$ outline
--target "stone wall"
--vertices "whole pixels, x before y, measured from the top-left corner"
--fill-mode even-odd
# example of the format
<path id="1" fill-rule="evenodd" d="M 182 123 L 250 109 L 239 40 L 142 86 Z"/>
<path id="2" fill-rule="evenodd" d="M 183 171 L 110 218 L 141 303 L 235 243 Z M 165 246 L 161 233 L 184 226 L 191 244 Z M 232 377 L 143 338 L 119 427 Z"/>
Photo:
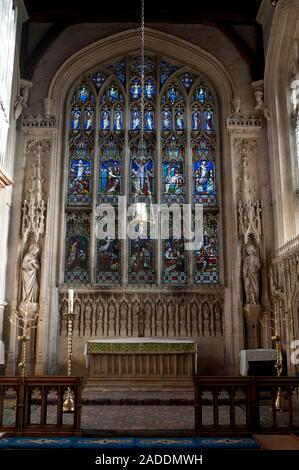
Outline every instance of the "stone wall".
<path id="1" fill-rule="evenodd" d="M 229 41 L 217 30 L 211 26 L 159 25 L 147 29 L 146 46 L 151 52 L 185 63 L 188 56 L 188 65 L 201 72 L 214 87 L 218 101 L 220 153 L 219 151 L 221 236 L 221 280 L 219 286 L 204 287 L 200 286 L 185 291 L 168 288 L 165 292 L 153 286 L 133 290 L 124 285 L 118 290 L 79 286 L 76 292 L 75 308 L 78 312 L 75 322 L 74 351 L 74 373 L 85 373 L 84 347 L 88 339 L 139 336 L 193 338 L 199 343 L 198 366 L 201 373 L 225 375 L 239 373 L 239 350 L 249 345 L 245 333 L 245 313 L 248 328 L 257 325 L 262 307 L 267 301 L 268 284 L 266 276 L 273 236 L 269 168 L 265 133 L 266 121 L 263 117 L 263 88 L 260 82 L 252 89 L 248 67 Z M 24 176 L 15 195 L 10 244 L 10 252 L 15 261 L 9 268 L 8 305 L 7 314 L 16 309 L 21 299 L 20 269 L 24 253 L 21 207 L 28 195 L 33 160 L 28 148 L 31 142 L 41 142 L 42 192 L 46 207 L 45 231 L 40 239 L 39 308 L 41 320 L 30 359 L 33 373 L 61 373 L 65 371 L 66 357 L 66 332 L 63 314 L 66 310 L 66 295 L 68 286 L 63 284 L 63 213 L 64 195 L 60 190 L 66 169 L 64 165 L 65 151 L 65 105 L 71 88 L 79 77 L 102 61 L 137 50 L 139 46 L 139 31 L 128 29 L 133 25 L 88 25 L 71 25 L 54 42 L 36 67 L 26 115 L 23 119 L 20 154 L 25 161 Z M 251 231 L 255 224 L 260 226 L 253 238 L 258 250 L 261 263 L 260 287 L 256 301 L 258 316 L 253 318 L 257 309 L 244 310 L 245 296 L 242 269 L 245 249 L 249 239 L 243 236 L 246 231 L 252 236 Z M 17 331 L 7 325 L 7 332 L 10 336 L 7 373 L 15 372 L 18 356 Z M 239 209 L 240 205 L 247 210 L 245 232 L 240 231 Z M 262 210 L 258 217 L 250 222 L 250 210 L 258 205 Z M 260 345 L 261 339 L 256 335 L 250 338 L 251 344 Z M 251 189 L 243 190 L 249 180 L 253 183 Z M 121 30 L 126 30 L 117 35 L 108 36 Z"/>

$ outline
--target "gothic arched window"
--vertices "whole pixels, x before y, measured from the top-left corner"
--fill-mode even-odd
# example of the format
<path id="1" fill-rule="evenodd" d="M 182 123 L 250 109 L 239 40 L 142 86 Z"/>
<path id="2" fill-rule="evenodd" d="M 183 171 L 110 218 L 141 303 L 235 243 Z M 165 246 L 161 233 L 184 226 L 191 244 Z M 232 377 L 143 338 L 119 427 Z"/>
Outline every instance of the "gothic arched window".
<path id="1" fill-rule="evenodd" d="M 167 60 L 149 56 L 145 59 L 144 100 L 144 143 L 141 151 L 140 131 L 142 123 L 141 108 L 141 98 L 140 57 L 130 56 L 113 63 L 103 64 L 91 73 L 84 76 L 74 89 L 69 105 L 69 130 L 66 214 L 65 283 L 108 285 L 143 283 L 171 285 L 200 284 L 214 284 L 219 282 L 219 211 L 216 187 L 217 163 L 216 159 L 217 149 L 216 135 L 217 121 L 215 102 L 212 92 L 199 74 L 189 70 L 184 65 L 174 64 Z M 111 204 L 117 220 L 118 196 L 126 196 L 128 205 L 134 202 L 137 194 L 139 201 L 161 204 L 166 206 L 175 205 L 182 211 L 184 204 L 202 204 L 204 208 L 203 244 L 199 250 L 186 253 L 183 236 L 178 239 L 172 235 L 176 225 L 175 215 L 170 216 L 169 236 L 161 241 L 138 238 L 134 240 L 119 240 L 117 226 L 115 237 L 97 241 L 95 234 L 95 226 L 98 204 Z"/>

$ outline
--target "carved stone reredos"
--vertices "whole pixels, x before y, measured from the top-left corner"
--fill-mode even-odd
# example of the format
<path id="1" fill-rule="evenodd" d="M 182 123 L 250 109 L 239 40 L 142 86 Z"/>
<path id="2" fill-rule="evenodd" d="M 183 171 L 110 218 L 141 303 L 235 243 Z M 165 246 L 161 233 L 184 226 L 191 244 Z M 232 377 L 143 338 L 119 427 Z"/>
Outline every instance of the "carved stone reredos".
<path id="1" fill-rule="evenodd" d="M 75 294 L 75 303 L 78 307 L 78 316 L 75 328 L 74 335 L 82 335 L 86 337 L 133 337 L 141 334 L 147 337 L 190 338 L 196 338 L 202 336 L 223 336 L 224 328 L 224 301 L 222 292 L 205 294 L 187 293 L 183 294 L 141 293 L 122 293 L 80 292 Z M 59 297 L 61 317 L 60 333 L 65 332 L 66 324 L 63 314 L 67 307 L 68 296 L 67 292 L 62 292 Z"/>

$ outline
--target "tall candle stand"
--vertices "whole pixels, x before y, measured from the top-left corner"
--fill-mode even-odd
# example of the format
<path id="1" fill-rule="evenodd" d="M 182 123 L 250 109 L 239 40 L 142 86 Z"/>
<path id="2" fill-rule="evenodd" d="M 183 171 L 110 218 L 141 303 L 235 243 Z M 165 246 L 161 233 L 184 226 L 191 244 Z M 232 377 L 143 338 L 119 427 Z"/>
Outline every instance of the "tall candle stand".
<path id="1" fill-rule="evenodd" d="M 73 290 L 69 290 L 69 294 L 68 311 L 65 315 L 67 322 L 67 375 L 69 378 L 72 374 L 72 361 L 73 339 L 73 327 L 74 319 L 75 315 L 73 307 Z M 66 397 L 63 403 L 63 412 L 69 413 L 74 412 L 74 394 L 71 388 L 67 386 Z"/>
<path id="2" fill-rule="evenodd" d="M 26 376 L 27 367 L 26 363 L 27 345 L 31 339 L 32 331 L 38 327 L 40 321 L 39 317 L 38 304 L 27 301 L 22 301 L 20 305 L 18 310 L 13 313 L 9 318 L 11 324 L 15 326 L 21 332 L 18 336 L 18 340 L 21 344 L 21 358 L 18 366 L 21 372 L 21 376 L 24 377 Z"/>
<path id="3" fill-rule="evenodd" d="M 264 314 L 264 318 L 274 323 L 274 326 L 270 325 L 272 333 L 271 338 L 275 345 L 275 355 L 276 359 L 275 364 L 276 374 L 279 378 L 281 376 L 283 368 L 282 359 L 282 353 L 281 342 L 282 338 L 281 333 L 281 329 L 279 324 L 279 320 L 275 303 L 273 309 L 269 308 L 267 310 L 274 315 L 272 319 L 270 315 L 270 317 L 266 314 Z M 283 411 L 287 409 L 286 403 L 282 392 L 281 387 L 278 387 L 276 396 L 275 405 L 276 410 Z M 284 320 L 287 325 L 287 319 L 284 319 Z M 265 327 L 264 325 L 261 319 L 261 324 Z"/>

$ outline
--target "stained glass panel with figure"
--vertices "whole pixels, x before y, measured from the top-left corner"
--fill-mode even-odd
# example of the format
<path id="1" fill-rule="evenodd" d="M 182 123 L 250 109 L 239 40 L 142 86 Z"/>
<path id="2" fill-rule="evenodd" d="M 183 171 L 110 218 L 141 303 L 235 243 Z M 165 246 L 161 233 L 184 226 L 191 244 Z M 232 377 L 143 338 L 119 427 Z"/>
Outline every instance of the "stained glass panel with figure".
<path id="1" fill-rule="evenodd" d="M 119 284 L 121 277 L 121 253 L 120 242 L 117 238 L 113 240 L 97 240 L 97 262 L 96 279 L 97 283 L 104 284 Z"/>
<path id="2" fill-rule="evenodd" d="M 169 139 L 166 135 L 162 141 L 162 186 L 163 190 L 162 195 L 163 202 L 174 203 L 185 203 L 185 139 L 179 139 L 172 135 Z"/>
<path id="3" fill-rule="evenodd" d="M 88 206 L 91 204 L 92 184 L 92 148 L 83 140 L 77 142 L 70 149 L 68 184 L 68 205 L 73 206 Z"/>
<path id="4" fill-rule="evenodd" d="M 195 283 L 204 284 L 214 284 L 219 282 L 219 253 L 218 242 L 219 244 L 218 235 L 218 216 L 210 213 L 205 213 L 203 220 L 203 244 L 201 248 L 195 251 L 194 272 L 194 279 Z"/>
<path id="5" fill-rule="evenodd" d="M 66 239 L 65 262 L 65 282 L 80 283 L 85 283 L 89 281 L 89 272 L 90 256 L 89 252 L 90 238 L 90 218 L 89 214 L 78 212 L 71 213 L 68 213 L 66 217 Z"/>
<path id="6" fill-rule="evenodd" d="M 136 283 L 154 283 L 155 281 L 154 251 L 154 244 L 153 240 L 147 239 L 138 239 L 136 240 L 129 240 L 129 282 Z"/>
<path id="7" fill-rule="evenodd" d="M 186 258 L 186 253 L 184 247 L 184 241 L 181 239 L 174 239 L 171 232 L 168 240 L 163 240 L 162 245 L 162 280 L 163 284 L 181 285 L 187 283 Z"/>

